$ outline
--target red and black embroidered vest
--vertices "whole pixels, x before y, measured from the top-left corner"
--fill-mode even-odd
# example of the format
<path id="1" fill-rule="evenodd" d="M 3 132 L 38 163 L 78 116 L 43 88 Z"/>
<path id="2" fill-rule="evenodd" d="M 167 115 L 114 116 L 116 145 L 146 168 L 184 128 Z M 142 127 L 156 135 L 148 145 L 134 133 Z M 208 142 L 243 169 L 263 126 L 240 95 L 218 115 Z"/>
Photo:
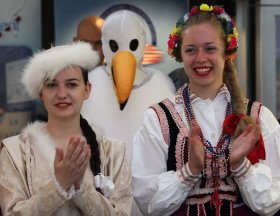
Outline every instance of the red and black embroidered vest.
<path id="1" fill-rule="evenodd" d="M 214 214 L 219 211 L 219 215 L 232 215 L 233 203 L 237 203 L 238 191 L 237 186 L 231 174 L 229 160 L 227 159 L 229 155 L 229 149 L 226 149 L 221 157 L 219 157 L 215 166 L 218 166 L 218 171 L 216 181 L 213 178 L 212 168 L 213 164 L 210 155 L 206 155 L 205 166 L 202 173 L 202 177 L 195 185 L 190 192 L 186 200 L 180 208 L 174 215 L 188 215 L 192 216 L 197 215 L 201 216 L 204 215 L 216 215 Z M 182 168 L 183 165 L 188 162 L 189 158 L 188 149 L 188 129 L 170 100 L 166 99 L 161 102 L 150 107 L 155 110 L 158 117 L 165 142 L 169 147 L 168 152 L 167 167 L 168 171 L 172 170 L 176 171 Z M 253 116 L 258 116 L 261 107 L 261 103 L 255 102 L 254 103 L 248 102 L 248 115 Z M 211 198 L 216 190 L 222 203 L 217 211 L 213 205 L 211 205 Z M 181 103 L 183 100 L 179 89 L 176 96 L 176 103 Z M 208 154 L 210 152 L 204 151 Z"/>

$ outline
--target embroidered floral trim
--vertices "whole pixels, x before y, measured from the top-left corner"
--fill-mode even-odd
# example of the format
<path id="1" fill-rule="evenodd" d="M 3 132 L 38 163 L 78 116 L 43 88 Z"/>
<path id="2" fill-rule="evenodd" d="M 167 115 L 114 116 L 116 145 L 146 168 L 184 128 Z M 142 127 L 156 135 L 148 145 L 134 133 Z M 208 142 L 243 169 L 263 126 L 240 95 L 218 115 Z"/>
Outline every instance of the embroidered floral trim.
<path id="1" fill-rule="evenodd" d="M 207 194 L 209 195 L 204 195 L 199 197 L 197 196 L 190 197 L 186 200 L 186 204 L 188 205 L 203 204 L 204 204 L 210 201 L 212 196 L 211 194 Z M 221 200 L 227 200 L 232 202 L 236 202 L 236 196 L 235 192 L 230 193 L 232 194 L 219 194 Z M 213 193 L 215 192 L 210 192 Z"/>
<path id="2" fill-rule="evenodd" d="M 251 111 L 250 113 L 252 117 L 258 117 L 261 109 L 262 104 L 259 102 L 255 101 L 252 106 Z"/>
<path id="3" fill-rule="evenodd" d="M 177 170 L 182 168 L 182 167 L 185 163 L 184 158 L 189 158 L 189 155 L 187 155 L 185 157 L 185 147 L 188 135 L 186 128 L 180 128 L 179 131 L 180 131 L 177 137 L 176 141 L 175 152 L 176 164 L 176 168 Z M 188 154 L 188 150 L 187 153 Z"/>
<path id="4" fill-rule="evenodd" d="M 170 153 L 175 154 L 176 164 L 176 173 L 180 181 L 187 185 L 192 186 L 192 188 L 186 201 L 186 204 L 192 203 L 193 204 L 203 204 L 211 200 L 213 193 L 217 190 L 219 191 L 220 199 L 224 199 L 232 202 L 236 201 L 236 184 L 234 181 L 232 176 L 229 176 L 230 172 L 227 159 L 228 157 L 229 151 L 223 151 L 223 153 L 220 157 L 217 162 L 218 167 L 217 171 L 221 179 L 217 179 L 217 185 L 218 186 L 214 185 L 214 180 L 211 172 L 208 179 L 206 176 L 196 179 L 196 183 L 193 184 L 193 179 L 188 177 L 191 174 L 185 166 L 189 159 L 187 154 L 188 150 L 188 139 L 187 141 L 188 133 L 188 129 L 181 118 L 171 101 L 164 100 L 161 106 L 164 106 L 166 108 L 161 108 L 164 113 L 169 113 L 177 126 L 179 130 L 177 136 L 174 136 L 175 140 L 170 140 L 171 143 L 175 142 L 175 149 Z M 176 95 L 175 103 L 180 104 L 180 108 L 182 106 L 180 102 L 184 99 L 183 94 L 184 87 L 179 89 Z M 228 91 L 225 85 L 221 88 L 220 92 L 224 91 L 228 92 Z M 208 162 L 211 169 L 211 156 L 209 152 Z M 168 124 L 173 120 L 165 119 L 169 122 L 166 123 Z M 161 115 L 166 117 L 167 114 Z M 160 119 L 160 125 L 162 122 Z"/>
<path id="5" fill-rule="evenodd" d="M 157 104 L 156 103 L 155 105 L 151 106 L 155 111 L 157 115 L 160 122 L 160 124 L 163 136 L 165 142 L 169 147 L 170 143 L 169 126 L 167 118 L 165 113 L 163 109 Z"/>
<path id="6" fill-rule="evenodd" d="M 203 170 L 203 176 L 200 182 L 197 182 L 194 188 L 190 192 L 187 198 L 187 202 L 197 202 L 194 204 L 200 204 L 207 200 L 207 202 L 210 201 L 210 205 L 214 204 L 217 210 L 219 209 L 223 198 L 229 200 L 235 199 L 235 185 L 229 185 L 230 187 L 225 191 L 220 188 L 225 187 L 226 178 L 230 172 L 228 162 L 229 164 L 230 145 L 231 147 L 232 140 L 231 136 L 223 132 L 220 137 L 218 141 L 217 145 L 214 145 L 204 138 L 202 131 L 200 137 L 204 144 L 205 148 L 205 166 Z M 184 107 L 185 115 L 187 119 L 188 124 L 192 125 L 196 120 L 192 107 L 192 101 L 196 100 L 191 98 L 197 97 L 191 93 L 188 85 L 183 89 Z M 230 102 L 228 102 L 225 113 L 226 117 L 232 113 L 231 106 Z M 216 146 L 215 148 L 212 146 Z"/>
<path id="7" fill-rule="evenodd" d="M 183 93 L 184 89 L 189 85 L 187 83 L 179 89 L 176 93 L 175 98 L 175 103 L 179 105 L 179 104 L 183 104 L 184 102 Z M 216 94 L 218 95 L 222 93 L 227 93 L 229 94 L 228 88 L 227 88 L 226 84 L 223 84 L 218 93 Z M 192 103 L 198 98 L 195 94 L 191 92 L 190 97 L 190 102 Z M 226 94 L 227 101 L 230 102 L 230 96 L 227 96 Z"/>
<path id="8" fill-rule="evenodd" d="M 185 145 L 188 135 L 188 131 L 185 125 L 180 116 L 174 107 L 170 100 L 167 99 L 163 101 L 163 103 L 167 108 L 172 116 L 179 130 L 179 134 L 177 135 L 176 144 L 175 154 L 176 160 L 176 170 L 181 169 L 181 168 L 185 163 L 185 161 L 183 160 L 185 157 Z"/>
<path id="9" fill-rule="evenodd" d="M 184 102 L 183 96 L 183 92 L 184 88 L 188 85 L 187 84 L 183 84 L 185 85 L 180 88 L 179 89 L 176 93 L 175 96 L 175 103 L 178 104 L 183 104 Z"/>
<path id="10" fill-rule="evenodd" d="M 196 6 L 192 8 L 190 12 L 186 14 L 181 17 L 180 18 L 173 27 L 171 34 L 170 32 L 168 43 L 167 41 L 168 47 L 168 53 L 172 58 L 176 57 L 175 58 L 176 61 L 181 62 L 180 55 L 180 36 L 182 29 L 183 25 L 186 23 L 189 18 L 201 12 L 206 12 L 211 13 L 217 16 L 223 26 L 224 30 L 226 34 L 226 51 L 225 51 L 228 58 L 233 60 L 237 54 L 238 42 L 238 34 L 235 22 L 234 21 L 225 11 L 221 6 L 215 5 L 213 6 L 205 4 L 201 4 L 200 6 Z"/>

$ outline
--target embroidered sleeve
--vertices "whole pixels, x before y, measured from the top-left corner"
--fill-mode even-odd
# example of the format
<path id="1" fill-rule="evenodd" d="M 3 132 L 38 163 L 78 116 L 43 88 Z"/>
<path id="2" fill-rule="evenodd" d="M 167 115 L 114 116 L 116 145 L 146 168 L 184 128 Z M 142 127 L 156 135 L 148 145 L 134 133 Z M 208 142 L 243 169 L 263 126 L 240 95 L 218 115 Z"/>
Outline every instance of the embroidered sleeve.
<path id="1" fill-rule="evenodd" d="M 176 172 L 178 177 L 181 182 L 189 186 L 191 186 L 195 185 L 196 182 L 200 179 L 202 175 L 201 174 L 197 175 L 194 175 L 191 171 L 189 167 L 189 163 L 186 163 L 186 164 L 182 166 L 182 168 L 177 171 Z"/>
<path id="2" fill-rule="evenodd" d="M 235 180 L 239 181 L 246 177 L 248 173 L 249 173 L 252 168 L 252 164 L 250 162 L 247 158 L 245 158 L 242 163 L 237 169 L 233 170 L 231 170 L 232 173 L 235 178 Z"/>

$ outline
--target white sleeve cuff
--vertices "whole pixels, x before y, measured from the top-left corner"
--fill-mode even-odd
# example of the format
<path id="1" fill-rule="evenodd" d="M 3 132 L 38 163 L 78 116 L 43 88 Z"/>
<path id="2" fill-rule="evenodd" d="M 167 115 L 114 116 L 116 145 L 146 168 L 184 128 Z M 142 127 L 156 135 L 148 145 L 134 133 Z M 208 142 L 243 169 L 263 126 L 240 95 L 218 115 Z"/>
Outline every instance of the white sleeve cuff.
<path id="1" fill-rule="evenodd" d="M 187 163 L 183 165 L 183 167 L 179 170 L 176 171 L 178 177 L 181 182 L 189 186 L 193 186 L 201 177 L 202 176 L 201 174 L 195 175 L 192 173 L 189 167 L 189 163 L 187 161 Z"/>
<path id="2" fill-rule="evenodd" d="M 250 171 L 251 169 L 252 171 L 252 165 L 248 159 L 246 158 L 245 158 L 240 166 L 236 169 L 235 170 L 231 169 L 231 171 L 235 179 L 235 180 L 239 181 L 245 178 Z"/>
<path id="3" fill-rule="evenodd" d="M 55 177 L 55 175 L 52 179 L 53 182 L 57 191 L 61 196 L 67 200 L 70 200 L 75 194 L 75 188 L 73 184 L 68 191 L 64 190 L 64 189 L 59 183 Z"/>

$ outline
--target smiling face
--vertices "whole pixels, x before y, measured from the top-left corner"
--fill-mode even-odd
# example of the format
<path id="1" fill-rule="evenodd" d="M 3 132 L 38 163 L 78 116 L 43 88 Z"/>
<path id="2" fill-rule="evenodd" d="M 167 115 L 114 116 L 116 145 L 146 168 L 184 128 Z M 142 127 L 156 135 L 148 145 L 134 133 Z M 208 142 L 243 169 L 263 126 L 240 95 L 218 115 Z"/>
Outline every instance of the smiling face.
<path id="1" fill-rule="evenodd" d="M 216 27 L 211 24 L 206 22 L 189 26 L 187 29 L 182 32 L 182 37 L 181 54 L 185 70 L 187 73 L 192 90 L 198 91 L 202 88 L 208 87 L 212 89 L 218 90 L 221 86 L 223 82 L 223 78 L 224 68 L 226 58 L 225 51 L 225 44 L 220 31 Z"/>
<path id="2" fill-rule="evenodd" d="M 85 83 L 83 75 L 81 69 L 77 67 L 69 67 L 62 70 L 55 76 L 53 80 L 46 80 L 42 89 L 41 94 L 41 99 L 43 102 L 48 113 L 48 119 L 65 119 L 75 117 L 79 117 L 80 113 L 80 110 L 84 100 L 88 98 L 90 93 L 91 87 L 90 83 Z"/>

